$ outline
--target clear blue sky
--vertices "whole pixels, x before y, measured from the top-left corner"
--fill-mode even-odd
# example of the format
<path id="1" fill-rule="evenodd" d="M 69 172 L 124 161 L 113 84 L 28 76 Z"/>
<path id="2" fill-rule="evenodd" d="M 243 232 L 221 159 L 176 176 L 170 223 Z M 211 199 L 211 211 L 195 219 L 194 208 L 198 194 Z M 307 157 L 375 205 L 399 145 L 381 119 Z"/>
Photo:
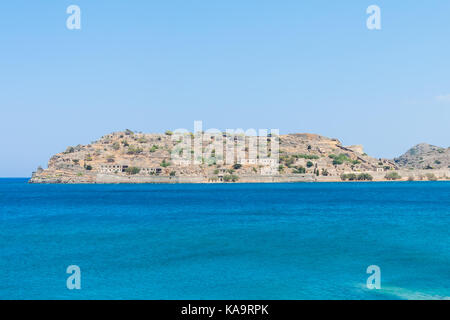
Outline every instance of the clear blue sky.
<path id="1" fill-rule="evenodd" d="M 377 157 L 395 157 L 416 143 L 425 142 L 447 147 L 450 140 L 450 1 L 325 1 L 317 0 L 266 1 L 262 0 L 192 1 L 159 1 L 15 0 L 0 2 L 0 83 L 1 137 L 0 176 L 28 176 L 39 165 L 46 166 L 49 157 L 71 145 L 88 143 L 107 133 L 127 128 L 145 132 L 161 132 L 178 128 L 192 129 L 194 120 L 202 120 L 205 128 L 279 128 L 281 133 L 310 132 L 340 139 L 345 144 L 363 144 L 368 154 Z M 382 31 L 371 31 L 366 28 L 366 8 L 373 3 L 382 9 Z M 66 29 L 66 8 L 72 4 L 80 5 L 82 29 L 74 31 Z"/>

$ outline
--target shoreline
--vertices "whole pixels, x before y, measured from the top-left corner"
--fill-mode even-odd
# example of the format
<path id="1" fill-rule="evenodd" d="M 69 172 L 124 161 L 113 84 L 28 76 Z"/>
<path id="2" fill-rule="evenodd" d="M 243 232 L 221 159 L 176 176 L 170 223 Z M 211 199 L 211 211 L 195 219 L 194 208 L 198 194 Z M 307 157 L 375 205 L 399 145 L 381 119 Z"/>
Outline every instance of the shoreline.
<path id="1" fill-rule="evenodd" d="M 387 179 L 382 175 L 376 175 L 373 173 L 368 173 L 372 179 L 368 180 L 344 180 L 339 176 L 332 176 L 298 175 L 279 175 L 269 176 L 253 175 L 249 176 L 243 175 L 236 181 L 219 181 L 206 176 L 179 176 L 175 177 L 165 176 L 129 176 L 105 174 L 92 174 L 88 176 L 78 177 L 61 175 L 44 177 L 40 176 L 36 177 L 32 177 L 28 179 L 28 184 L 222 184 L 275 183 L 322 183 L 363 182 L 367 183 L 374 182 L 417 182 L 450 181 L 450 172 L 431 172 L 431 170 L 425 174 L 421 172 L 415 172 L 405 176 L 404 172 L 399 172 L 399 178 L 395 179 Z M 362 173 L 353 173 L 356 175 Z"/>
<path id="2" fill-rule="evenodd" d="M 231 185 L 262 184 L 324 184 L 331 183 L 329 184 L 343 183 L 347 184 L 354 183 L 362 183 L 366 184 L 375 183 L 402 183 L 423 182 L 421 183 L 430 182 L 450 182 L 450 180 L 419 180 L 415 181 L 399 180 L 395 181 L 389 180 L 382 181 L 381 180 L 377 181 L 325 181 L 303 182 L 300 181 L 296 182 L 239 182 L 213 183 L 209 182 L 193 183 L 186 182 L 178 183 L 158 183 L 154 182 L 140 183 L 120 182 L 114 183 L 64 183 L 42 182 L 27 182 L 27 184 L 40 185 Z"/>

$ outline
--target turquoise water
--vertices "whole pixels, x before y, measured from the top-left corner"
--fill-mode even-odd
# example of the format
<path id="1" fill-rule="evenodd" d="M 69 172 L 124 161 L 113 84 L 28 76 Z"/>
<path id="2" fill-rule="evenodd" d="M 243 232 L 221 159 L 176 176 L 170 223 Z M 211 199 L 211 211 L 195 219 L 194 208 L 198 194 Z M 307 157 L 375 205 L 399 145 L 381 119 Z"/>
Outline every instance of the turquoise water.
<path id="1" fill-rule="evenodd" d="M 0 298 L 5 299 L 433 299 L 444 299 L 450 297 L 450 182 L 272 184 L 154 185 L 28 185 L 25 179 L 0 179 Z M 66 267 L 77 264 L 81 269 L 81 290 L 67 290 L 66 285 Z M 378 265 L 381 269 L 381 290 L 366 289 L 368 265 Z"/>

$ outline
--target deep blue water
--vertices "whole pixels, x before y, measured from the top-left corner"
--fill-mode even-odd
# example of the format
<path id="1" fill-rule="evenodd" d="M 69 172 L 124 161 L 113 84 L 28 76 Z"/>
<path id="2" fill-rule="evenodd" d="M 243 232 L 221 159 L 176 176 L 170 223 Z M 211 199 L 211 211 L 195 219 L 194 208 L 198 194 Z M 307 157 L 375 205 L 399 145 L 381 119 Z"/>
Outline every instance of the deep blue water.
<path id="1" fill-rule="evenodd" d="M 450 297 L 450 182 L 339 183 L 171 185 L 28 185 L 25 179 L 0 179 L 0 299 L 313 299 L 441 299 Z M 66 285 L 66 267 L 77 264 L 81 269 L 81 290 L 67 290 Z M 381 269 L 381 290 L 366 289 L 366 267 L 377 264 Z"/>

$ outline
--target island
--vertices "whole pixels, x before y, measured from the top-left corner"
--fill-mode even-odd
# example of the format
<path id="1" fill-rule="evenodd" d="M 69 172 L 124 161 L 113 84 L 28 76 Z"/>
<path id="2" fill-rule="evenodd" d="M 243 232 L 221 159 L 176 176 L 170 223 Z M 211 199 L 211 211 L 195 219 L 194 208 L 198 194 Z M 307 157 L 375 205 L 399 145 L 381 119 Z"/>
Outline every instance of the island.
<path id="1" fill-rule="evenodd" d="M 45 170 L 40 166 L 32 175 L 29 183 L 61 183 L 65 184 L 86 183 L 92 184 L 121 183 L 245 183 L 375 181 L 423 181 L 450 180 L 450 148 L 444 148 L 423 144 L 417 145 L 398 158 L 392 159 L 374 158 L 365 153 L 361 145 L 345 146 L 337 139 L 324 137 L 316 134 L 302 133 L 253 137 L 242 134 L 231 134 L 224 132 L 219 135 L 186 132 L 182 134 L 169 131 L 154 134 L 135 132 L 128 130 L 106 134 L 98 140 L 86 145 L 69 146 L 66 150 L 51 157 Z M 258 152 L 251 152 L 255 141 L 259 142 Z"/>

